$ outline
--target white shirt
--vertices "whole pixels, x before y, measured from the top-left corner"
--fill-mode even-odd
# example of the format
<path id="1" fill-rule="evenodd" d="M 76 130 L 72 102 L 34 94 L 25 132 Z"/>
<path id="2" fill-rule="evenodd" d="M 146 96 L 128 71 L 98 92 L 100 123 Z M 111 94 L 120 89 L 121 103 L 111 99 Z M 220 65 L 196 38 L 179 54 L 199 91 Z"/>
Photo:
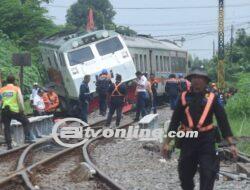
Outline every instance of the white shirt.
<path id="1" fill-rule="evenodd" d="M 33 87 L 32 92 L 32 93 L 30 97 L 30 100 L 34 100 L 34 97 L 37 95 L 39 88 L 35 89 Z"/>
<path id="2" fill-rule="evenodd" d="M 33 107 L 34 105 L 36 109 L 40 111 L 43 111 L 45 109 L 45 105 L 43 99 L 43 98 L 38 95 L 35 95 L 35 96 L 33 100 Z"/>
<path id="3" fill-rule="evenodd" d="M 137 85 L 136 91 L 139 92 L 146 92 L 147 86 L 147 78 L 143 75 L 140 79 L 136 79 Z"/>

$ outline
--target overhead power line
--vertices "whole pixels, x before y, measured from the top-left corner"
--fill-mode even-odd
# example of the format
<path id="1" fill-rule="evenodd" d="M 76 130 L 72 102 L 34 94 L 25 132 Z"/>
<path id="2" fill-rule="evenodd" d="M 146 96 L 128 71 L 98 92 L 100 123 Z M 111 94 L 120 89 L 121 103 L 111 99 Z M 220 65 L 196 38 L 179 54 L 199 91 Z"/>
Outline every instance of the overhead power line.
<path id="1" fill-rule="evenodd" d="M 214 5 L 210 5 L 208 6 L 186 6 L 162 7 L 114 7 L 115 10 L 169 10 L 186 9 L 204 9 L 217 8 L 219 7 Z M 250 6 L 249 2 L 244 4 L 235 4 L 225 6 L 228 8 L 229 7 L 237 8 L 235 7 L 243 7 Z M 48 4 L 44 6 L 46 7 L 63 8 L 69 8 L 69 6 L 57 5 Z"/>
<path id="2" fill-rule="evenodd" d="M 217 18 L 216 19 L 210 20 L 191 21 L 179 22 L 162 23 L 152 23 L 138 24 L 140 23 L 136 24 L 121 24 L 119 25 L 135 26 L 164 26 L 169 25 L 167 26 L 172 25 L 172 26 L 175 25 L 183 25 L 198 24 L 203 25 L 216 24 L 218 23 Z M 250 16 L 245 16 L 243 17 L 232 17 L 225 19 L 225 21 L 229 21 L 237 19 L 243 19 L 250 18 Z"/>
<path id="3" fill-rule="evenodd" d="M 116 7 L 113 9 L 120 10 L 170 10 L 175 9 L 173 10 L 180 9 L 204 9 L 217 8 L 219 7 L 214 5 L 211 5 L 207 6 L 186 6 L 170 7 Z M 244 4 L 239 4 L 229 5 L 225 6 L 228 8 L 229 7 L 234 7 L 232 8 L 239 7 L 243 7 L 250 6 L 249 2 Z"/>

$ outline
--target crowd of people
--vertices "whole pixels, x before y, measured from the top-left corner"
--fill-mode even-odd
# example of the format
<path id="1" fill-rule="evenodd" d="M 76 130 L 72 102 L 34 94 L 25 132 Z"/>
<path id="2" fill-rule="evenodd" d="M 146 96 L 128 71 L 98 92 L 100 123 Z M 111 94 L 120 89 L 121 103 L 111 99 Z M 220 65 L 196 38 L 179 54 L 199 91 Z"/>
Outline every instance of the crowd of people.
<path id="1" fill-rule="evenodd" d="M 31 143 L 35 142 L 30 132 L 30 123 L 27 117 L 24 112 L 25 111 L 24 100 L 23 95 L 20 88 L 16 84 L 16 80 L 14 75 L 9 75 L 4 83 L 6 83 L 0 90 L 0 105 L 2 113 L 1 114 L 1 120 L 4 125 L 4 133 L 7 146 L 7 149 L 12 149 L 12 145 L 11 130 L 10 125 L 12 118 L 18 121 L 22 124 L 24 132 L 25 139 L 25 143 Z M 59 100 L 57 95 L 51 87 L 46 89 L 42 88 L 36 83 L 34 83 L 31 95 L 30 96 L 30 104 L 33 109 L 33 115 L 37 116 L 54 113 L 57 109 L 59 105 Z"/>
<path id="2" fill-rule="evenodd" d="M 47 115 L 55 113 L 59 106 L 59 100 L 58 96 L 52 87 L 45 88 L 41 87 L 39 87 L 38 83 L 34 83 L 30 97 L 30 104 L 33 110 L 33 115 L 36 116 Z"/>
<path id="3" fill-rule="evenodd" d="M 115 78 L 115 82 L 111 82 L 111 77 L 106 69 L 103 69 L 96 82 L 96 90 L 99 100 L 99 114 L 104 117 L 107 117 L 106 122 L 106 127 L 110 126 L 113 114 L 116 112 L 116 128 L 120 125 L 123 107 L 126 102 L 126 97 L 128 93 L 126 84 L 122 82 L 122 75 L 117 74 Z M 9 126 L 11 119 L 15 119 L 23 123 L 25 136 L 27 142 L 32 141 L 29 137 L 28 133 L 29 129 L 29 122 L 24 113 L 24 103 L 22 94 L 20 88 L 15 85 L 15 78 L 13 75 L 9 75 L 6 81 L 6 85 L 0 89 L 0 100 L 2 111 L 2 120 L 5 126 L 6 126 L 4 131 L 7 144 L 9 149 L 11 148 L 11 139 Z M 133 121 L 139 121 L 141 118 L 150 113 L 157 113 L 158 97 L 157 91 L 159 83 L 162 79 L 157 79 L 152 72 L 148 77 L 148 74 L 139 71 L 135 73 L 136 77 L 134 83 L 136 87 L 135 89 L 136 105 L 136 115 Z M 46 115 L 55 113 L 59 107 L 59 100 L 58 96 L 52 87 L 44 88 L 39 86 L 38 83 L 34 83 L 30 97 L 30 106 L 32 107 L 34 116 Z M 172 110 L 176 109 L 178 98 L 185 91 L 189 91 L 191 87 L 191 84 L 189 80 L 183 78 L 183 75 L 170 74 L 165 83 L 165 92 L 168 98 Z M 88 117 L 89 105 L 94 96 L 90 92 L 88 84 L 90 81 L 90 75 L 85 75 L 84 79 L 80 87 L 79 101 L 79 105 L 81 112 L 81 119 L 88 124 Z M 216 94 L 221 105 L 226 105 L 226 99 L 237 92 L 235 89 L 231 89 L 226 93 L 222 93 L 222 91 L 216 87 L 216 83 L 212 83 L 208 90 Z"/>
<path id="4" fill-rule="evenodd" d="M 117 115 L 116 126 L 119 126 L 122 115 L 122 109 L 126 101 L 127 92 L 127 88 L 126 84 L 122 82 L 122 76 L 118 73 L 113 84 L 111 77 L 106 69 L 103 69 L 96 82 L 96 90 L 99 100 L 99 114 L 105 117 L 109 106 L 109 110 L 106 123 L 107 128 L 110 125 L 112 116 L 116 112 Z M 157 113 L 158 97 L 157 91 L 160 80 L 157 80 L 154 73 L 150 73 L 150 75 L 139 71 L 135 73 L 136 77 L 134 83 L 136 87 L 135 89 L 136 105 L 136 115 L 133 121 L 139 121 L 140 117 L 144 117 L 146 115 L 150 113 Z M 177 79 L 176 74 L 171 74 L 167 80 L 165 87 L 165 92 L 170 100 L 171 109 L 175 109 L 177 99 L 181 92 L 185 91 L 190 89 L 190 82 L 182 77 L 184 76 L 180 74 Z M 81 119 L 87 123 L 88 108 L 89 104 L 93 97 L 90 93 L 89 89 L 88 84 L 90 80 L 90 75 L 86 75 L 80 87 L 80 92 L 79 99 L 81 107 L 82 113 Z"/>
<path id="5" fill-rule="evenodd" d="M 199 164 L 200 178 L 200 189 L 212 190 L 214 185 L 215 179 L 219 169 L 218 155 L 215 147 L 217 131 L 219 131 L 223 138 L 227 140 L 234 158 L 239 154 L 233 140 L 233 134 L 224 109 L 225 97 L 231 96 L 238 91 L 231 89 L 227 94 L 218 89 L 215 83 L 209 84 L 211 80 L 205 71 L 199 69 L 195 69 L 187 75 L 185 79 L 180 74 L 177 79 L 174 73 L 170 75 L 165 84 L 165 91 L 169 98 L 171 108 L 173 113 L 169 127 L 167 132 L 188 131 L 199 131 L 199 138 L 182 138 L 177 140 L 175 146 L 180 149 L 180 155 L 178 169 L 182 189 L 187 190 L 194 189 L 194 183 L 193 179 Z M 4 133 L 8 149 L 12 149 L 12 145 L 10 125 L 11 119 L 16 119 L 22 123 L 24 131 L 26 143 L 34 143 L 30 133 L 29 121 L 24 113 L 24 104 L 22 92 L 19 87 L 15 85 L 15 76 L 9 75 L 6 81 L 6 85 L 0 89 L 0 98 L 2 113 L 2 121 L 4 124 Z M 96 91 L 99 97 L 99 114 L 106 117 L 107 106 L 109 110 L 106 122 L 106 127 L 110 126 L 113 114 L 116 112 L 116 127 L 120 125 L 123 106 L 126 101 L 127 89 L 126 85 L 122 80 L 122 76 L 117 73 L 114 84 L 106 69 L 103 69 L 96 83 Z M 136 104 L 136 114 L 135 121 L 139 121 L 140 118 L 152 112 L 156 114 L 158 81 L 153 73 L 151 73 L 149 79 L 147 73 L 139 72 L 136 72 L 135 88 Z M 43 89 L 35 82 L 29 99 L 35 115 L 49 114 L 55 112 L 59 105 L 59 100 L 57 95 L 52 88 Z M 85 75 L 84 79 L 80 87 L 79 101 L 82 112 L 82 120 L 87 123 L 88 110 L 89 104 L 93 97 L 90 92 L 88 84 L 90 81 L 90 75 Z M 170 142 L 174 139 L 168 135 L 164 140 L 161 152 L 165 158 L 170 150 Z M 214 126 L 213 120 L 215 114 L 218 126 Z"/>

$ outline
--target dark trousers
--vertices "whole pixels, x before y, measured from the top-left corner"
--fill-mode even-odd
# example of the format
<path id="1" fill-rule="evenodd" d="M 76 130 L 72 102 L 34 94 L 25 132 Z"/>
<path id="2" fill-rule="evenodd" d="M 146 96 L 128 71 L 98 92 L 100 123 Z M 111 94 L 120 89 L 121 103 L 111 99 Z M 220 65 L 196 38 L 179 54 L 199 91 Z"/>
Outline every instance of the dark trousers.
<path id="1" fill-rule="evenodd" d="M 216 175 L 219 170 L 219 161 L 216 155 L 214 144 L 210 142 L 206 142 L 201 145 L 196 144 L 196 145 L 188 143 L 182 143 L 181 148 L 181 154 L 180 156 L 178 168 L 179 176 L 181 182 L 181 186 L 183 190 L 193 190 L 195 185 L 193 179 L 197 170 L 199 164 L 200 182 L 200 190 L 213 190 L 214 183 L 216 178 Z"/>
<path id="2" fill-rule="evenodd" d="M 119 126 L 121 120 L 122 114 L 122 106 L 123 108 L 122 104 L 119 104 L 111 103 L 107 119 L 106 124 L 106 126 L 109 126 L 111 123 L 112 117 L 116 110 L 116 126 Z"/>
<path id="3" fill-rule="evenodd" d="M 176 107 L 177 101 L 178 96 L 176 95 L 169 95 L 170 107 L 173 111 Z"/>
<path id="4" fill-rule="evenodd" d="M 99 94 L 99 110 L 101 115 L 105 115 L 106 114 L 107 106 L 107 95 L 105 94 Z"/>
<path id="5" fill-rule="evenodd" d="M 29 121 L 25 115 L 20 113 L 16 113 L 11 111 L 8 109 L 3 109 L 2 112 L 2 119 L 4 126 L 4 132 L 6 143 L 9 146 L 11 146 L 12 139 L 11 136 L 11 131 L 10 127 L 11 119 L 14 119 L 22 123 L 23 128 L 25 137 L 25 140 L 31 140 L 30 133 L 30 128 Z"/>
<path id="6" fill-rule="evenodd" d="M 156 114 L 157 112 L 157 95 L 153 95 L 152 105 L 153 113 Z"/>
<path id="7" fill-rule="evenodd" d="M 88 118 L 87 120 L 88 114 L 88 109 L 89 105 L 88 102 L 83 102 L 85 103 L 81 103 L 81 117 L 82 121 L 86 122 L 87 124 L 88 122 Z"/>
<path id="8" fill-rule="evenodd" d="M 137 98 L 136 111 L 136 120 L 139 120 L 140 116 L 141 114 L 143 118 L 147 113 L 146 112 L 146 104 L 147 96 L 146 92 L 138 92 Z"/>

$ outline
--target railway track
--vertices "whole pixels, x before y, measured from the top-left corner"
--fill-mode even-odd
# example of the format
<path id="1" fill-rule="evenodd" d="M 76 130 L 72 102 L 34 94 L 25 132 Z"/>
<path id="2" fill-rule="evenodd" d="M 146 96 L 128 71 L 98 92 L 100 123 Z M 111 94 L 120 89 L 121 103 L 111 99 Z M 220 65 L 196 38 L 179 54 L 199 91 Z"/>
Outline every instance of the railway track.
<path id="1" fill-rule="evenodd" d="M 98 171 L 99 175 L 103 176 L 109 180 L 117 181 L 116 189 L 122 190 L 143 189 L 180 189 L 180 187 L 177 170 L 177 165 L 178 153 L 173 155 L 173 158 L 164 162 L 161 157 L 160 151 L 156 149 L 148 151 L 144 147 L 145 143 L 136 140 L 132 141 L 128 141 L 125 139 L 114 139 L 109 140 L 99 137 L 95 139 L 92 139 L 84 145 L 84 158 Z M 237 161 L 233 160 L 230 152 L 226 147 L 225 149 L 221 150 L 225 157 L 221 162 L 220 180 L 216 183 L 217 189 L 226 189 L 230 186 L 240 189 L 247 189 L 250 187 L 248 183 L 250 179 L 241 175 L 235 168 L 238 163 L 250 163 L 250 159 L 245 155 L 239 152 L 239 157 Z M 196 187 L 199 183 L 199 179 L 196 176 Z M 157 143 L 155 147 L 160 147 Z"/>
<path id="2" fill-rule="evenodd" d="M 20 190 L 25 189 L 33 190 L 37 189 L 54 190 L 82 189 L 95 190 L 101 189 L 105 190 L 114 189 L 114 181 L 106 179 L 99 175 L 95 176 L 92 180 L 80 181 L 74 176 L 74 170 L 84 161 L 83 156 L 82 145 L 74 148 L 67 148 L 57 145 L 52 138 L 47 138 L 36 143 L 8 151 L 0 155 L 0 166 L 3 171 L 0 175 L 0 190 Z M 100 129 L 106 120 L 100 120 L 90 125 L 95 129 Z"/>

